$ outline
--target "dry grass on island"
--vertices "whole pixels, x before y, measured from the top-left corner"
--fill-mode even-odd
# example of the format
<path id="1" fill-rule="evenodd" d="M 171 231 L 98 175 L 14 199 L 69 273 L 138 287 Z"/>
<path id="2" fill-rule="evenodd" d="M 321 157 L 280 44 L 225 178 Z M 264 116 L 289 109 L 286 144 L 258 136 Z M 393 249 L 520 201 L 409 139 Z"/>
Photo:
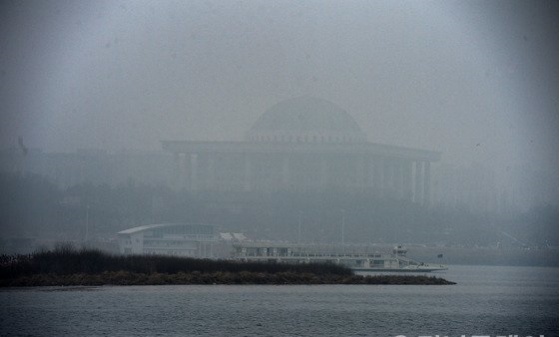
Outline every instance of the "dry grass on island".
<path id="1" fill-rule="evenodd" d="M 288 284 L 362 284 L 447 285 L 455 283 L 437 277 L 402 275 L 381 275 L 367 276 L 355 275 L 351 269 L 339 265 L 314 263 L 306 264 L 293 264 L 246 262 L 187 258 L 167 256 L 137 255 L 128 256 L 108 254 L 97 250 L 87 249 L 77 250 L 67 245 L 60 245 L 53 250 L 36 252 L 28 255 L 0 255 L 0 287 L 59 286 L 141 285 L 232 284 L 242 285 L 257 284 L 279 285 Z"/>

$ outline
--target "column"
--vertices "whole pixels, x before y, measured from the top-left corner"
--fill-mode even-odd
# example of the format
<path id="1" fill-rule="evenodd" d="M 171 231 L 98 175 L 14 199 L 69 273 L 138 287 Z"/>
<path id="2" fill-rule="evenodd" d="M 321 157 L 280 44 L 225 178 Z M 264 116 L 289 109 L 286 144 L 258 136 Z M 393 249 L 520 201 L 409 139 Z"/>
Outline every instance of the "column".
<path id="1" fill-rule="evenodd" d="M 395 159 L 395 192 L 397 198 L 399 199 L 403 199 L 404 195 L 403 184 L 403 175 L 404 173 L 403 162 L 401 159 L 397 159 L 396 161 Z"/>
<path id="2" fill-rule="evenodd" d="M 398 163 L 396 159 L 394 158 L 390 158 L 389 161 L 389 173 L 390 177 L 389 182 L 389 187 L 390 195 L 394 198 L 398 198 Z"/>
<path id="3" fill-rule="evenodd" d="M 430 187 L 431 183 L 430 166 L 430 162 L 425 160 L 424 165 L 424 177 L 423 184 L 424 188 L 423 193 L 424 191 L 423 200 L 423 204 L 427 206 L 429 206 L 431 202 L 431 194 Z"/>
<path id="4" fill-rule="evenodd" d="M 415 161 L 414 165 L 415 167 L 414 188 L 414 199 L 413 201 L 417 203 L 421 203 L 422 197 L 422 163 L 419 161 Z"/>
<path id="5" fill-rule="evenodd" d="M 412 162 L 408 160 L 407 160 L 403 162 L 403 187 L 404 193 L 403 197 L 405 200 L 412 201 L 413 194 L 412 185 Z"/>

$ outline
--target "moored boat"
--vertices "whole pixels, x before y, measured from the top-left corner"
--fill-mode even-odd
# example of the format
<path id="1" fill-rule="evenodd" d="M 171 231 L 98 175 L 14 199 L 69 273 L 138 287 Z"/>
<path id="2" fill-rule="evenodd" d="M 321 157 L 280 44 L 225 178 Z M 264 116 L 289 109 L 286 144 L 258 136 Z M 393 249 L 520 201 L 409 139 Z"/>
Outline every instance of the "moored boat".
<path id="1" fill-rule="evenodd" d="M 296 244 L 273 242 L 252 241 L 235 244 L 233 258 L 245 261 L 265 261 L 281 263 L 309 263 L 313 262 L 332 263 L 346 266 L 356 271 L 369 272 L 427 272 L 448 270 L 446 265 L 420 262 L 406 256 L 407 249 L 400 245 L 394 247 L 392 253 L 382 253 L 372 250 L 376 247 L 361 245 L 342 245 Z"/>

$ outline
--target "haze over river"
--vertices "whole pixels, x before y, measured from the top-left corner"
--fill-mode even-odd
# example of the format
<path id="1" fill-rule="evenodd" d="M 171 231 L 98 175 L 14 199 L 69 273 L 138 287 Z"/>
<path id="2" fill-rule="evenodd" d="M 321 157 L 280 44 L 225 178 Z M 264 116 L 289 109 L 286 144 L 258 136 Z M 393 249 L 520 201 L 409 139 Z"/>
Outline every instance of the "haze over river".
<path id="1" fill-rule="evenodd" d="M 9 289 L 0 289 L 0 336 L 398 336 L 472 336 L 476 335 L 493 336 L 558 336 L 558 268 L 525 267 L 451 266 L 449 271 L 435 274 L 458 283 L 452 286 L 354 285 L 273 286 L 235 286 L 231 285 L 187 286 L 123 286 Z"/>

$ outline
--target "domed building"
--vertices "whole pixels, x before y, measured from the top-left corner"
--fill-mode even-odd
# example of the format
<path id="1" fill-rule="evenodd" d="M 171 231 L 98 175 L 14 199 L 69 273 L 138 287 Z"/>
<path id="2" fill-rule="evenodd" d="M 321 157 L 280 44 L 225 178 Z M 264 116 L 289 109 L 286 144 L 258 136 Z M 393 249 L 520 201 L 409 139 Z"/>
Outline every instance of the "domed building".
<path id="1" fill-rule="evenodd" d="M 430 163 L 438 161 L 441 155 L 436 152 L 367 142 L 366 136 L 349 113 L 335 104 L 325 100 L 311 97 L 299 97 L 277 103 L 265 112 L 246 133 L 244 142 L 222 142 L 163 141 L 163 149 L 174 154 L 176 165 L 176 183 L 179 187 L 194 191 L 214 190 L 247 191 L 309 190 L 345 190 L 370 191 L 382 196 L 388 196 L 428 204 L 430 199 Z"/>
<path id="2" fill-rule="evenodd" d="M 294 142 L 317 143 L 362 143 L 366 141 L 365 135 L 352 117 L 343 109 L 328 101 L 310 97 L 299 97 L 278 103 L 264 113 L 247 133 L 246 140 L 256 142 Z"/>

